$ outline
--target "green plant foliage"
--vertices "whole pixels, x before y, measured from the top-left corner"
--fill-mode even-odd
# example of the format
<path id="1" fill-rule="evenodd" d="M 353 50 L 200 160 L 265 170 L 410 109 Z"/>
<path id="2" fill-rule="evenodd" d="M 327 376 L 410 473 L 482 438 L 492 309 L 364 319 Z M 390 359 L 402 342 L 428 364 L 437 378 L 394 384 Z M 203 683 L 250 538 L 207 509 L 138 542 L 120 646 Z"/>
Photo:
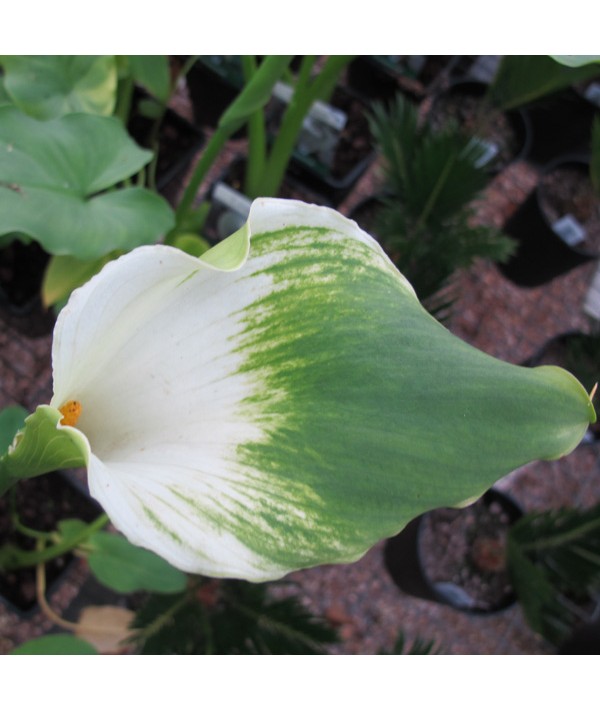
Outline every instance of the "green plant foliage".
<path id="1" fill-rule="evenodd" d="M 111 254 L 90 260 L 83 261 L 70 256 L 54 256 L 50 259 L 44 275 L 41 292 L 42 302 L 45 308 L 65 302 L 73 290 L 87 282 L 90 278 L 100 271 L 102 267 L 116 255 Z"/>
<path id="2" fill-rule="evenodd" d="M 154 553 L 131 544 L 122 536 L 105 532 L 98 532 L 91 537 L 89 541 L 91 548 L 88 558 L 88 562 L 93 573 L 103 585 L 121 593 L 128 593 L 140 590 L 163 593 L 176 593 L 185 589 L 188 577 Z"/>
<path id="3" fill-rule="evenodd" d="M 95 259 L 117 249 L 128 250 L 145 243 L 154 242 L 172 226 L 174 220 L 172 210 L 164 199 L 151 191 L 138 187 L 112 188 L 140 170 L 152 157 L 151 152 L 141 149 L 133 142 L 117 118 L 84 114 L 73 114 L 41 124 L 12 107 L 2 107 L 0 111 L 0 151 L 3 157 L 0 163 L 0 234 L 21 232 L 35 239 L 51 254 L 70 255 L 82 260 Z"/>
<path id="4" fill-rule="evenodd" d="M 325 644 L 334 642 L 337 638 L 335 632 L 322 621 L 314 617 L 293 597 L 275 601 L 269 598 L 268 586 L 229 580 L 221 582 L 211 581 L 193 587 L 182 596 L 151 596 L 137 614 L 133 626 L 137 630 L 134 637 L 142 654 L 326 654 Z"/>
<path id="5" fill-rule="evenodd" d="M 273 86 L 287 67 L 292 57 L 291 55 L 274 55 L 266 57 L 250 82 L 246 84 L 244 88 L 220 118 L 218 126 L 222 130 L 227 131 L 229 135 L 234 132 L 248 120 L 252 114 L 261 109 L 267 102 L 271 96 Z"/>
<path id="6" fill-rule="evenodd" d="M 489 89 L 488 96 L 491 103 L 503 110 L 514 109 L 566 88 L 578 82 L 587 80 L 600 75 L 600 64 L 594 63 L 574 64 L 566 65 L 549 56 L 537 55 L 507 55 L 502 59 L 497 73 Z"/>
<path id="7" fill-rule="evenodd" d="M 436 640 L 427 640 L 423 639 L 418 636 L 409 644 L 404 631 L 401 630 L 391 651 L 381 650 L 378 654 L 385 655 L 427 655 L 438 654 L 442 651 Z"/>
<path id="8" fill-rule="evenodd" d="M 117 64 L 114 56 L 81 56 L 61 55 L 41 56 L 5 55 L 0 58 L 0 62 L 5 73 L 4 82 L 6 90 L 13 102 L 21 111 L 37 119 L 46 120 L 77 112 L 82 112 L 109 116 L 113 111 L 115 106 L 117 85 Z"/>
<path id="9" fill-rule="evenodd" d="M 68 634 L 51 634 L 31 640 L 13 650 L 10 654 L 15 655 L 91 655 L 98 654 L 97 650 L 89 643 L 83 640 Z"/>
<path id="10" fill-rule="evenodd" d="M 485 148 L 477 141 L 467 137 L 456 127 L 450 126 L 436 133 L 429 124 L 419 124 L 416 108 L 399 95 L 388 108 L 376 103 L 370 120 L 371 130 L 384 159 L 385 181 L 383 204 L 374 227 L 374 232 L 402 273 L 407 277 L 426 306 L 439 317 L 452 301 L 452 294 L 439 294 L 457 268 L 469 266 L 477 256 L 499 261 L 506 259 L 514 249 L 514 242 L 494 228 L 473 225 L 472 203 L 490 179 L 486 171 L 479 163 Z"/>
<path id="11" fill-rule="evenodd" d="M 29 413 L 22 406 L 9 406 L 0 411 L 0 456 L 4 454 L 12 442 L 17 431 L 23 427 L 25 419 Z"/>
<path id="12" fill-rule="evenodd" d="M 512 527 L 508 539 L 508 565 L 514 587 L 528 621 L 532 628 L 553 644 L 558 645 L 566 639 L 575 627 L 588 619 L 591 613 L 590 603 L 600 595 L 600 505 L 588 510 L 567 509 L 528 514 Z"/>
<path id="13" fill-rule="evenodd" d="M 170 92 L 170 78 L 168 58 L 164 55 L 129 55 L 127 59 L 130 71 L 134 81 L 163 103 L 167 102 Z"/>

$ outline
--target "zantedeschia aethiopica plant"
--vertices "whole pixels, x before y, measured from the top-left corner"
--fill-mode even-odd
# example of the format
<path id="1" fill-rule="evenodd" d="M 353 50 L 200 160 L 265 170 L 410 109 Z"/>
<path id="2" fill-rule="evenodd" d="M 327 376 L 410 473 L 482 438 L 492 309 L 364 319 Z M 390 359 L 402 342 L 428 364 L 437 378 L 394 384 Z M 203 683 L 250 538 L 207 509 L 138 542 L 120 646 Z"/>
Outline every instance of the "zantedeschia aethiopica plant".
<path id="1" fill-rule="evenodd" d="M 576 447 L 595 415 L 588 394 L 569 373 L 554 367 L 528 369 L 498 361 L 455 338 L 421 307 L 412 288 L 373 239 L 335 211 L 292 201 L 258 198 L 243 229 L 198 259 L 166 246 L 143 246 L 111 263 L 72 296 L 58 318 L 53 343 L 54 397 L 31 416 L 0 471 L 0 485 L 31 472 L 81 462 L 87 465 L 90 489 L 118 528 L 134 543 L 151 549 L 184 571 L 254 580 L 274 579 L 293 569 L 356 559 L 378 540 L 396 533 L 411 519 L 429 508 L 461 504 L 478 496 L 504 474 L 533 459 L 559 457 Z"/>

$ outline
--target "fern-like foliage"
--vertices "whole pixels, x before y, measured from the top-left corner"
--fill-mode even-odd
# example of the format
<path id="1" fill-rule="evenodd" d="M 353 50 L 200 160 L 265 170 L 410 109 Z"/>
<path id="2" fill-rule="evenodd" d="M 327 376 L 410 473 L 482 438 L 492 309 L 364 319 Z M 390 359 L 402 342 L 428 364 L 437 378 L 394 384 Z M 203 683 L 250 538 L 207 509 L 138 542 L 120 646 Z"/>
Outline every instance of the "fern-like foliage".
<path id="1" fill-rule="evenodd" d="M 440 654 L 442 650 L 439 644 L 434 640 L 423 639 L 419 636 L 415 637 L 413 641 L 409 643 L 404 631 L 401 630 L 398 634 L 396 641 L 391 651 L 382 650 L 378 653 L 381 655 L 433 655 Z"/>
<path id="2" fill-rule="evenodd" d="M 553 644 L 560 645 L 578 625 L 589 620 L 600 600 L 600 505 L 588 510 L 566 509 L 530 514 L 524 517 L 511 529 L 508 539 L 508 565 L 514 587 L 526 617 L 532 628 Z"/>
<path id="3" fill-rule="evenodd" d="M 419 297 L 432 312 L 447 309 L 452 301 L 450 279 L 457 269 L 469 266 L 478 256 L 500 261 L 507 259 L 514 250 L 514 242 L 494 228 L 474 225 L 473 203 L 490 178 L 481 163 L 486 148 L 477 140 L 467 137 L 458 127 L 451 125 L 437 132 L 429 124 L 419 124 L 416 108 L 400 95 L 388 106 L 375 104 L 370 119 L 371 131 L 384 160 L 385 192 L 374 230 L 379 240 L 398 267 L 413 285 Z"/>
<path id="4" fill-rule="evenodd" d="M 325 645 L 337 641 L 337 635 L 324 621 L 316 618 L 293 596 L 277 601 L 268 596 L 268 586 L 236 581 L 209 581 L 197 586 L 193 585 L 182 595 L 151 595 L 136 614 L 133 639 L 142 654 L 323 654 L 327 651 Z"/>

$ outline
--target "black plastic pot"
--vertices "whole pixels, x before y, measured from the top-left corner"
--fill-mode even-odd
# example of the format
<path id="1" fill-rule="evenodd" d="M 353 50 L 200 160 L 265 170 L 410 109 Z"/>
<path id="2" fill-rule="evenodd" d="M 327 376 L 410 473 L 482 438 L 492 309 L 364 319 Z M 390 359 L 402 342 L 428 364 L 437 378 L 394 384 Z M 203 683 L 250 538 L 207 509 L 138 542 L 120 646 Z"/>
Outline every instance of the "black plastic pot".
<path id="1" fill-rule="evenodd" d="M 538 185 L 505 224 L 502 230 L 517 241 L 517 250 L 506 263 L 496 265 L 503 275 L 518 286 L 527 287 L 537 287 L 599 257 L 599 253 L 574 245 L 570 245 L 553 229 L 552 222 L 542 209 L 542 187 Z M 557 168 L 571 167 L 588 175 L 590 166 L 581 159 L 564 157 L 549 165 L 543 175 L 547 175 Z"/>
<path id="2" fill-rule="evenodd" d="M 236 97 L 244 86 L 243 72 L 239 56 L 205 55 L 198 58 L 186 75 L 186 81 L 193 112 L 195 123 L 201 127 L 215 128 L 222 114 Z M 246 133 L 245 127 L 234 134 L 234 138 L 238 138 Z"/>
<path id="3" fill-rule="evenodd" d="M 423 599 L 446 605 L 458 610 L 474 614 L 488 614 L 498 612 L 514 604 L 516 600 L 514 593 L 510 592 L 492 606 L 484 606 L 473 601 L 468 601 L 467 597 L 459 587 L 451 582 L 443 583 L 435 583 L 430 579 L 424 563 L 421 545 L 424 526 L 427 518 L 433 512 L 429 512 L 412 521 L 398 534 L 386 542 L 384 550 L 384 564 L 395 584 L 405 593 Z M 522 515 L 522 510 L 510 497 L 495 489 L 490 489 L 483 496 L 481 500 L 485 506 L 500 506 L 511 524 L 517 521 Z M 440 550 L 446 545 L 448 541 L 440 541 Z"/>
<path id="4" fill-rule="evenodd" d="M 532 141 L 528 159 L 543 166 L 565 154 L 590 151 L 591 129 L 594 116 L 598 114 L 598 107 L 579 92 L 570 88 L 531 104 L 527 108 L 532 128 Z"/>
<path id="5" fill-rule="evenodd" d="M 377 100 L 387 102 L 393 99 L 398 92 L 405 93 L 415 99 L 421 99 L 441 81 L 451 76 L 460 63 L 461 56 L 398 56 L 362 55 L 355 58 L 349 65 L 347 71 L 348 85 L 362 97 L 369 101 Z"/>
<path id="6" fill-rule="evenodd" d="M 55 322 L 55 317 L 52 311 L 44 309 L 41 300 L 41 287 L 46 266 L 50 257 L 36 242 L 24 243 L 17 239 L 0 250 L 0 308 L 4 321 L 17 331 L 29 337 L 39 337 L 51 333 Z"/>
<path id="7" fill-rule="evenodd" d="M 581 625 L 572 634 L 558 649 L 558 654 L 567 655 L 600 655 L 600 619 L 596 621 Z"/>
<path id="8" fill-rule="evenodd" d="M 459 80 L 453 82 L 450 86 L 435 97 L 427 118 L 434 126 L 443 127 L 449 119 L 459 123 L 469 135 L 477 136 L 480 140 L 489 142 L 491 149 L 496 148 L 499 155 L 490 159 L 487 166 L 492 175 L 503 170 L 512 162 L 525 159 L 528 155 L 531 144 L 531 126 L 527 112 L 517 109 L 501 113 L 485 101 L 489 85 L 483 81 Z M 503 136 L 500 144 L 496 133 L 494 117 L 499 121 L 505 121 L 511 133 L 510 139 Z M 443 109 L 444 103 L 450 101 L 456 108 L 456 114 L 446 115 L 447 111 Z M 476 112 L 472 110 L 475 105 L 479 108 Z"/>
<path id="9" fill-rule="evenodd" d="M 156 189 L 169 200 L 174 203 L 186 172 L 194 157 L 203 146 L 205 139 L 204 133 L 196 126 L 192 124 L 173 110 L 167 109 L 162 120 L 158 137 L 158 159 L 156 169 Z M 146 116 L 140 108 L 145 97 L 141 92 L 137 92 L 135 97 L 133 110 L 128 125 L 128 129 L 133 138 L 142 146 L 150 148 L 151 134 L 154 123 L 153 119 Z"/>

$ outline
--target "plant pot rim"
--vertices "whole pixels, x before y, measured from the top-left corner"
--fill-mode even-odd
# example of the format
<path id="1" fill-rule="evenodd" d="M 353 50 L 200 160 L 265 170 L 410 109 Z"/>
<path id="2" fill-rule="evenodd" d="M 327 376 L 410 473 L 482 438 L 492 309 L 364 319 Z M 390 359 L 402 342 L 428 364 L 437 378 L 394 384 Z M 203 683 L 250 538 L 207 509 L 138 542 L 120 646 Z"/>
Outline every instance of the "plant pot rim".
<path id="1" fill-rule="evenodd" d="M 384 561 L 389 574 L 400 589 L 408 594 L 452 607 L 455 610 L 476 616 L 487 616 L 502 612 L 516 603 L 517 597 L 512 590 L 491 607 L 473 606 L 462 606 L 433 584 L 425 571 L 420 553 L 420 544 L 424 522 L 429 514 L 438 509 L 433 509 L 410 522 L 404 530 L 386 542 L 384 552 Z M 492 486 L 479 499 L 487 504 L 499 501 L 511 520 L 511 525 L 523 515 L 523 510 L 509 494 Z M 402 560 L 398 566 L 394 565 L 394 560 L 402 549 L 406 552 L 406 547 L 414 547 L 412 560 L 406 566 Z M 411 581 L 408 576 L 414 576 Z"/>

